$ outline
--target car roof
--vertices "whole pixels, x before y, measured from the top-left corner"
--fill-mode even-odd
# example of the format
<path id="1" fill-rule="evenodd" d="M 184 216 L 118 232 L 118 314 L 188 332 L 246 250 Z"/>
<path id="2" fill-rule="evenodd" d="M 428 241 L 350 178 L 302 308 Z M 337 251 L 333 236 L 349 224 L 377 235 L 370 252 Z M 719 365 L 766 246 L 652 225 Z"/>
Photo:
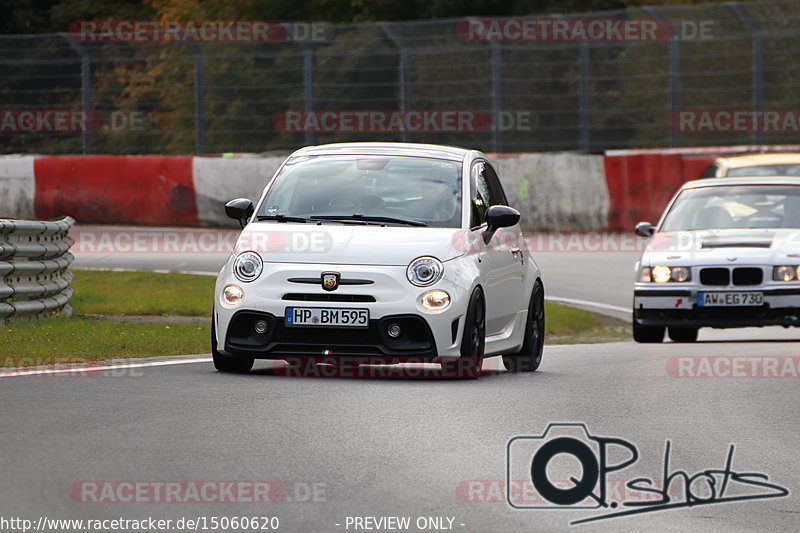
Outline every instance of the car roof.
<path id="1" fill-rule="evenodd" d="M 430 157 L 461 162 L 471 150 L 455 147 L 429 144 L 405 143 L 359 142 L 361 143 L 338 143 L 304 147 L 294 152 L 291 156 L 324 155 L 376 155 Z"/>
<path id="2" fill-rule="evenodd" d="M 707 179 L 702 179 L 686 182 L 681 189 L 686 189 L 706 187 L 744 185 L 795 185 L 800 186 L 800 176 L 744 176 L 740 177 L 722 177 L 711 180 Z"/>
<path id="3" fill-rule="evenodd" d="M 733 156 L 721 157 L 716 161 L 723 161 L 728 168 L 738 168 L 759 165 L 800 164 L 800 153 L 767 153 L 763 154 L 748 154 Z"/>

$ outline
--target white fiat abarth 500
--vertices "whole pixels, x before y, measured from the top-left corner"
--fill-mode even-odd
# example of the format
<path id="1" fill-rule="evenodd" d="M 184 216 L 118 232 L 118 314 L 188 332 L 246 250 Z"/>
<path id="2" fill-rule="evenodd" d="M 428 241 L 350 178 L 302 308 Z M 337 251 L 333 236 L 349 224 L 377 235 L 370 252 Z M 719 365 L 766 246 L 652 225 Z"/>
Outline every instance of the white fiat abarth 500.
<path id="1" fill-rule="evenodd" d="M 532 372 L 540 366 L 544 339 L 544 291 L 540 272 L 525 245 L 519 222 L 521 214 L 509 206 L 493 165 L 482 152 L 435 145 L 395 143 L 348 143 L 308 147 L 298 150 L 285 160 L 265 189 L 256 206 L 248 199 L 231 200 L 225 212 L 244 227 L 233 253 L 217 277 L 211 339 L 214 365 L 221 372 L 249 372 L 256 358 L 292 360 L 310 356 L 332 364 L 395 364 L 409 362 L 435 363 L 464 377 L 477 377 L 483 357 L 501 355 L 506 369 L 516 372 Z"/>

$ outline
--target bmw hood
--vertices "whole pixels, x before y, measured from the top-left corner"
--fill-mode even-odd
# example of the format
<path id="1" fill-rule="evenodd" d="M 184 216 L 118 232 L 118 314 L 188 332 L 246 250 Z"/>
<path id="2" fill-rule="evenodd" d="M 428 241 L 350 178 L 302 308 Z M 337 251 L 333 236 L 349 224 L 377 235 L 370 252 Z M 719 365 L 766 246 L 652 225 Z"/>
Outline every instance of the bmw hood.
<path id="1" fill-rule="evenodd" d="M 328 263 L 357 265 L 406 266 L 414 259 L 421 256 L 434 256 L 444 262 L 464 254 L 465 230 L 458 228 L 441 228 L 363 225 L 327 223 L 321 225 L 306 223 L 255 222 L 246 226 L 237 240 L 235 253 L 251 250 L 258 252 L 264 261 L 283 263 Z"/>
<path id="2" fill-rule="evenodd" d="M 784 264 L 788 258 L 793 258 L 796 264 L 800 259 L 800 230 L 790 229 L 722 229 L 718 230 L 690 231 L 657 233 L 647 245 L 643 258 L 643 264 L 693 265 L 714 264 L 735 262 L 739 264 Z"/>

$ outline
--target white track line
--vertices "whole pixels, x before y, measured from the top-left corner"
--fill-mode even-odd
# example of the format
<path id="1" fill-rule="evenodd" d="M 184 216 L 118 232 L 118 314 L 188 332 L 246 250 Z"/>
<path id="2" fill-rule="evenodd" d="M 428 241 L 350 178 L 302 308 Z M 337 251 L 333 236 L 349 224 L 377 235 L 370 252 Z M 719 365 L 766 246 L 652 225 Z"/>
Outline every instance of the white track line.
<path id="1" fill-rule="evenodd" d="M 102 271 L 121 272 L 148 272 L 164 274 L 168 274 L 172 273 L 193 275 L 206 276 L 218 276 L 218 272 L 197 271 L 185 270 L 175 270 L 159 269 L 147 270 L 116 267 L 97 267 L 86 266 L 82 267 L 70 267 L 70 270 Z"/>
<path id="2" fill-rule="evenodd" d="M 185 364 L 206 363 L 212 360 L 210 356 L 187 359 L 163 360 L 151 362 L 132 363 L 128 364 L 100 365 L 81 367 L 32 370 L 23 370 L 12 372 L 6 372 L 0 373 L 0 378 L 19 377 L 41 375 L 50 375 L 70 373 L 75 374 L 81 374 L 93 372 L 100 372 L 123 369 L 178 365 Z"/>
<path id="3" fill-rule="evenodd" d="M 552 296 L 548 296 L 544 299 L 557 303 L 563 303 L 569 305 L 575 305 L 612 311 L 632 315 L 632 310 L 628 308 L 595 302 L 585 300 Z"/>

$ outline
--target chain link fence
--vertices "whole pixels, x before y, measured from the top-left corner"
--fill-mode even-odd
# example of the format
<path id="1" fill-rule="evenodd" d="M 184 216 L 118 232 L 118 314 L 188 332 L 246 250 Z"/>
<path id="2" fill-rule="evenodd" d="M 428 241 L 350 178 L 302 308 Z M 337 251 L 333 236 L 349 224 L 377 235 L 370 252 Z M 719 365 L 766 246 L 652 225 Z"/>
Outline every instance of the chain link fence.
<path id="1" fill-rule="evenodd" d="M 240 41 L 192 39 L 113 38 L 81 33 L 0 37 L 0 144 L 3 153 L 91 154 L 96 153 L 210 154 L 214 153 L 283 151 L 308 144 L 367 140 L 425 142 L 469 146 L 493 152 L 581 150 L 587 152 L 624 148 L 797 142 L 800 105 L 800 2 L 783 0 L 634 9 L 570 17 L 555 16 L 514 19 L 463 19 L 350 25 L 286 24 L 280 38 Z M 613 25 L 638 22 L 655 24 L 655 33 L 619 34 Z M 599 21 L 600 34 L 592 34 L 591 21 Z M 553 31 L 561 23 L 564 34 Z"/>

